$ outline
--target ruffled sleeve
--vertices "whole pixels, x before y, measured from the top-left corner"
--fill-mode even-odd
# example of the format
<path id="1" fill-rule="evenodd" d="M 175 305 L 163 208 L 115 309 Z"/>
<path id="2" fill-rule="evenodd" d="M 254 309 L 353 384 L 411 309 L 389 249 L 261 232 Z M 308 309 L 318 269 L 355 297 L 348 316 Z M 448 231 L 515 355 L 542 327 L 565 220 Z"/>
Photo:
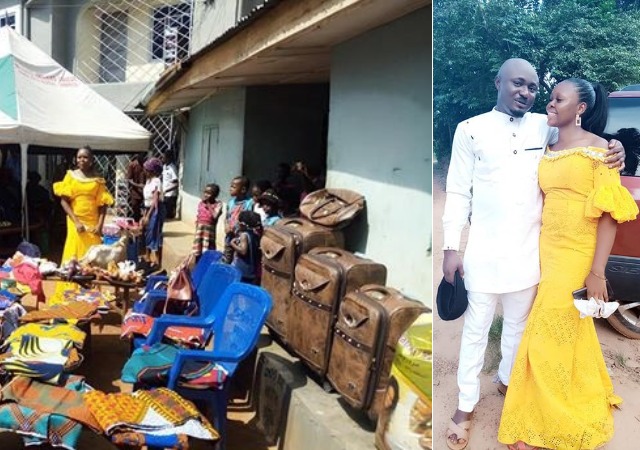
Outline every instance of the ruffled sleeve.
<path id="1" fill-rule="evenodd" d="M 585 212 L 585 217 L 596 218 L 601 217 L 603 213 L 609 213 L 613 219 L 620 223 L 633 220 L 637 217 L 639 211 L 636 203 L 629 191 L 621 185 L 620 175 L 617 169 L 610 169 L 603 162 L 594 168 L 594 189 L 589 195 L 586 201 Z"/>
<path id="2" fill-rule="evenodd" d="M 106 184 L 104 179 L 98 179 L 98 191 L 96 197 L 98 207 L 105 206 L 109 206 L 113 205 L 114 201 L 112 196 L 106 188 Z"/>
<path id="3" fill-rule="evenodd" d="M 72 197 L 73 185 L 72 187 L 73 182 L 72 175 L 67 171 L 63 180 L 59 182 L 53 183 L 53 191 L 55 196 L 62 197 L 66 197 L 68 198 Z"/>

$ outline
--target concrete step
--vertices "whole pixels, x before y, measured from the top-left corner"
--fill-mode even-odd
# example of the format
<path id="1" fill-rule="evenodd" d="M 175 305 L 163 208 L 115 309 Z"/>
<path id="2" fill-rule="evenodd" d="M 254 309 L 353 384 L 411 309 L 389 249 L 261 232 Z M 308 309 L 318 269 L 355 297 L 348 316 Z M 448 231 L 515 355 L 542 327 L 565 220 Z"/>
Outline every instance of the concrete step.
<path id="1" fill-rule="evenodd" d="M 271 341 L 269 345 L 259 350 L 255 386 L 257 427 L 261 429 L 270 443 L 274 443 L 279 439 L 278 448 L 285 450 L 371 450 L 374 446 L 374 425 L 361 412 L 355 411 L 342 401 L 337 393 L 328 393 L 311 377 L 301 361 L 290 354 L 275 341 Z"/>

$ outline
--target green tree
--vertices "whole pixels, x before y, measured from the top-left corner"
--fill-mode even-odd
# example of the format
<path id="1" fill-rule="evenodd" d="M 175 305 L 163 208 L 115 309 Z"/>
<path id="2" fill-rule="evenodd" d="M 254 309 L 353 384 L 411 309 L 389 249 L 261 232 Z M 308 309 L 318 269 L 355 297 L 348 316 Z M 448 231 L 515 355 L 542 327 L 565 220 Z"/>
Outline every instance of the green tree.
<path id="1" fill-rule="evenodd" d="M 433 64 L 434 86 L 434 150 L 439 160 L 448 158 L 456 124 L 467 118 L 488 111 L 495 105 L 496 95 L 493 79 L 504 59 L 515 57 L 527 59 L 537 68 L 541 81 L 541 90 L 533 110 L 543 112 L 551 90 L 558 81 L 574 76 L 603 83 L 608 90 L 616 90 L 626 85 L 640 83 L 640 10 L 636 2 L 615 0 L 435 0 L 433 4 L 434 12 L 434 60 Z"/>

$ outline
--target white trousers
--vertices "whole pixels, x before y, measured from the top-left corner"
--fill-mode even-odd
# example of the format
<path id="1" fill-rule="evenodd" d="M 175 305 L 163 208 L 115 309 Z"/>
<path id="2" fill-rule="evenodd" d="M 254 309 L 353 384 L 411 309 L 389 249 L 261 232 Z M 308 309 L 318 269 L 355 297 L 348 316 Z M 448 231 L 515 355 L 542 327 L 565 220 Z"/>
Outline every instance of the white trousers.
<path id="1" fill-rule="evenodd" d="M 503 384 L 508 385 L 512 368 L 531 307 L 537 291 L 537 285 L 517 292 L 498 294 L 468 292 L 468 307 L 464 315 L 464 324 L 462 333 L 458 374 L 459 398 L 458 409 L 467 412 L 472 412 L 479 400 L 480 392 L 480 383 L 479 376 L 483 366 L 485 353 L 488 341 L 488 335 L 498 301 L 502 302 L 504 315 L 501 339 L 501 348 L 502 358 L 498 370 L 498 377 Z"/>

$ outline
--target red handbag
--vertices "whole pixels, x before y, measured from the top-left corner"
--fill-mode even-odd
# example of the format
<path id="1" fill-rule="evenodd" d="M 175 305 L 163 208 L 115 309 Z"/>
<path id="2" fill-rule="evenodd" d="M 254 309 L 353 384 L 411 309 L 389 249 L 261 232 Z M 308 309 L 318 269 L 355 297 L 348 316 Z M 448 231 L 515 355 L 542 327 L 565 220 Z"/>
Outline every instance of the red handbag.
<path id="1" fill-rule="evenodd" d="M 194 295 L 195 290 L 191 278 L 190 267 L 193 260 L 193 254 L 189 254 L 183 261 L 172 273 L 167 283 L 167 296 L 164 307 L 163 314 L 194 314 L 197 310 L 197 304 Z"/>

